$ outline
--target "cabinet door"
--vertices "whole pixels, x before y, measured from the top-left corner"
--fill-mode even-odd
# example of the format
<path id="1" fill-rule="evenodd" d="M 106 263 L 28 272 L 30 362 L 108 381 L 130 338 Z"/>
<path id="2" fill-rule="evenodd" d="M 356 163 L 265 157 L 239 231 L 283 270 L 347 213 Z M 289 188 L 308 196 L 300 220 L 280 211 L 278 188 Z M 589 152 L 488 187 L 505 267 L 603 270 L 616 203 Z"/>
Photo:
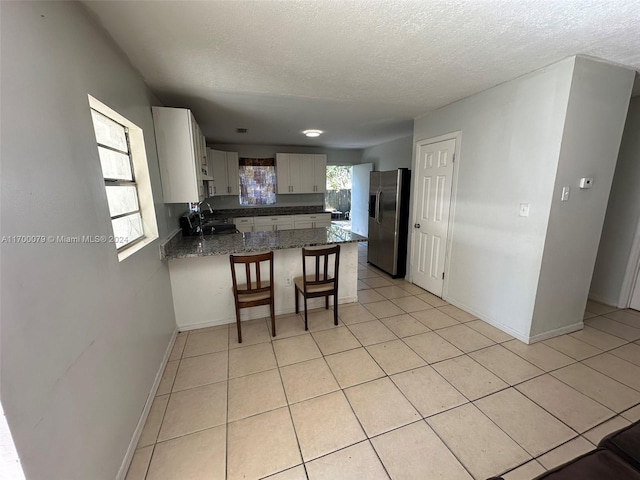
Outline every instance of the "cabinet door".
<path id="1" fill-rule="evenodd" d="M 274 225 L 274 229 L 277 230 L 293 230 L 294 228 L 294 222 L 292 218 L 288 218 L 288 219 L 279 221 Z"/>
<path id="2" fill-rule="evenodd" d="M 213 159 L 213 167 L 214 189 L 215 195 L 226 195 L 228 191 L 226 161 L 226 153 L 218 150 L 211 150 Z"/>
<path id="3" fill-rule="evenodd" d="M 152 109 L 162 186 L 164 203 L 179 203 L 198 202 L 200 198 L 199 184 L 202 184 L 197 174 L 199 170 L 194 154 L 193 138 L 191 124 L 190 112 L 186 109 L 158 107 L 153 106 Z"/>
<path id="4" fill-rule="evenodd" d="M 276 229 L 275 225 L 281 217 L 254 217 L 254 231 L 271 231 Z"/>
<path id="5" fill-rule="evenodd" d="M 227 183 L 228 189 L 227 191 L 229 195 L 239 195 L 239 158 L 237 152 L 226 152 L 226 167 Z"/>
<path id="6" fill-rule="evenodd" d="M 317 219 L 315 221 L 315 227 L 318 228 L 325 227 L 329 227 L 331 224 L 331 214 L 326 213 L 322 213 L 317 215 Z"/>
<path id="7" fill-rule="evenodd" d="M 326 193 L 326 173 L 327 159 L 326 155 L 321 154 L 319 155 L 313 155 L 314 188 L 314 193 Z"/>
<path id="8" fill-rule="evenodd" d="M 301 229 L 310 228 L 314 228 L 314 222 L 312 221 L 300 221 L 296 220 L 295 223 L 295 229 Z"/>
<path id="9" fill-rule="evenodd" d="M 291 187 L 289 171 L 290 158 L 290 154 L 286 154 L 276 153 L 276 168 L 277 190 L 277 194 L 287 194 L 291 193 Z"/>
<path id="10" fill-rule="evenodd" d="M 238 230 L 242 232 L 250 232 L 254 231 L 254 217 L 241 217 L 239 218 L 233 218 L 233 222 Z"/>
<path id="11" fill-rule="evenodd" d="M 310 154 L 299 155 L 298 167 L 301 173 L 300 177 L 299 188 L 297 189 L 297 193 L 314 193 L 314 155 Z"/>
<path id="12" fill-rule="evenodd" d="M 207 167 L 207 175 L 206 179 L 211 181 L 213 180 L 214 164 L 214 150 L 210 148 L 206 147 Z"/>
<path id="13" fill-rule="evenodd" d="M 305 193 L 303 189 L 302 181 L 302 177 L 308 175 L 308 171 L 303 173 L 302 166 L 302 162 L 303 154 L 289 154 L 290 158 L 289 167 L 290 193 Z"/>

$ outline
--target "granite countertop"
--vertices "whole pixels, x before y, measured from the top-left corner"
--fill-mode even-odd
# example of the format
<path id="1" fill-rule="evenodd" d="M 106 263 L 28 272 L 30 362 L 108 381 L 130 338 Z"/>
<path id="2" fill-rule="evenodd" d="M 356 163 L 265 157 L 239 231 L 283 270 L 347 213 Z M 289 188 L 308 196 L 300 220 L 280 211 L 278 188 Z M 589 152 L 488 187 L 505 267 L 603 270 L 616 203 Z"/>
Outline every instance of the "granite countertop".
<path id="1" fill-rule="evenodd" d="M 182 237 L 181 232 L 161 246 L 161 258 L 172 259 L 217 255 L 223 255 L 262 252 L 273 250 L 297 248 L 344 243 L 354 243 L 367 241 L 367 238 L 336 226 L 318 228 L 289 230 L 253 232 L 219 235 L 211 235 L 188 237 Z"/>

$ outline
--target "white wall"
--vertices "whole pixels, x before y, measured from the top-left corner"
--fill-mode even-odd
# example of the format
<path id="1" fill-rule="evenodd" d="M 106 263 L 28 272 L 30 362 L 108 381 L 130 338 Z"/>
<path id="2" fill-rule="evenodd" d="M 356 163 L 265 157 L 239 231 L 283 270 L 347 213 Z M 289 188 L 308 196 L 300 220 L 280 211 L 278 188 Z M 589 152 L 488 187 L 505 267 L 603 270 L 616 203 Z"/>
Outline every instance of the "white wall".
<path id="1" fill-rule="evenodd" d="M 590 297 L 608 304 L 626 308 L 626 304 L 618 304 L 635 233 L 640 217 L 640 190 L 638 183 L 640 176 L 640 97 L 634 97 L 630 104 L 607 209 L 590 291 Z"/>
<path id="2" fill-rule="evenodd" d="M 456 164 L 457 176 L 455 209 L 452 216 L 454 226 L 444 298 L 525 340 L 529 334 L 548 219 L 574 63 L 571 58 L 462 100 L 417 119 L 414 128 L 413 143 L 457 131 L 462 131 Z M 526 218 L 518 216 L 520 203 L 530 203 L 530 216 Z"/>
<path id="3" fill-rule="evenodd" d="M 116 476 L 175 327 L 168 268 L 160 261 L 157 240 L 120 263 L 113 244 L 1 244 L 2 303 L 1 308 L 1 400 L 28 479 L 111 479 Z M 87 93 L 104 102 L 143 129 L 161 238 L 168 229 L 161 193 L 150 105 L 157 101 L 114 43 L 87 16 L 83 6 L 74 2 L 1 2 L 1 159 L 1 235 L 107 235 L 111 233 L 107 202 L 89 109 Z"/>
<path id="4" fill-rule="evenodd" d="M 531 329 L 531 338 L 548 336 L 552 332 L 560 333 L 563 329 L 581 327 L 607 205 L 635 74 L 631 70 L 579 57 L 576 61 L 555 184 Z M 591 189 L 578 189 L 579 181 L 583 176 L 595 179 Z M 563 186 L 570 186 L 570 198 L 565 203 L 560 200 Z"/>
<path id="5" fill-rule="evenodd" d="M 404 167 L 408 168 L 412 168 L 412 159 L 413 137 L 412 135 L 364 149 L 362 154 L 361 163 L 373 163 L 375 171 L 386 171 Z"/>

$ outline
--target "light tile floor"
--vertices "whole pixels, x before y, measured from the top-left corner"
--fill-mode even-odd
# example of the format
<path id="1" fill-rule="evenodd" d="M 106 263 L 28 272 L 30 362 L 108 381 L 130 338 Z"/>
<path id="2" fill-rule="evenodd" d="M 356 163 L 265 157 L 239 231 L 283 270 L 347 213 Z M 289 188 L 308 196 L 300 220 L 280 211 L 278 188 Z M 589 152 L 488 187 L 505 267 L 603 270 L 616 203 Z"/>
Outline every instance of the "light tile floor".
<path id="1" fill-rule="evenodd" d="M 587 302 L 584 330 L 528 346 L 406 281 L 392 278 L 366 263 L 366 244 L 359 247 L 359 303 L 339 306 L 340 326 L 333 326 L 332 312 L 313 310 L 307 333 L 301 316 L 289 315 L 277 319 L 277 338 L 270 338 L 266 319 L 243 323 L 243 344 L 237 344 L 235 325 L 179 333 L 128 473 L 127 480 L 256 479 L 288 480 L 309 479 L 481 479 L 501 474 L 508 480 L 529 479 L 592 448 L 604 435 L 640 419 L 640 312 L 619 310 L 593 302 Z"/>

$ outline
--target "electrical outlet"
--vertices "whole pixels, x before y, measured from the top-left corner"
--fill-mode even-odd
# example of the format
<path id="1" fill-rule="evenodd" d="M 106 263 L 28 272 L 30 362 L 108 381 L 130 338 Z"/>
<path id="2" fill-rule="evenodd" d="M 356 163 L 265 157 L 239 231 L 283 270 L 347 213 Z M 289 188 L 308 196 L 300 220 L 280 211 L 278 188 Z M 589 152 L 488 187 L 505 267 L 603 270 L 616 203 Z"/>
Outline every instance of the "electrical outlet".
<path id="1" fill-rule="evenodd" d="M 570 191 L 570 187 L 568 186 L 566 186 L 562 188 L 561 201 L 564 202 L 569 200 Z"/>
<path id="2" fill-rule="evenodd" d="M 286 286 L 290 286 L 292 285 L 292 281 L 291 277 L 285 277 L 285 284 Z"/>
<path id="3" fill-rule="evenodd" d="M 524 217 L 528 217 L 529 215 L 529 204 L 527 203 L 521 203 L 520 205 L 519 216 Z"/>

